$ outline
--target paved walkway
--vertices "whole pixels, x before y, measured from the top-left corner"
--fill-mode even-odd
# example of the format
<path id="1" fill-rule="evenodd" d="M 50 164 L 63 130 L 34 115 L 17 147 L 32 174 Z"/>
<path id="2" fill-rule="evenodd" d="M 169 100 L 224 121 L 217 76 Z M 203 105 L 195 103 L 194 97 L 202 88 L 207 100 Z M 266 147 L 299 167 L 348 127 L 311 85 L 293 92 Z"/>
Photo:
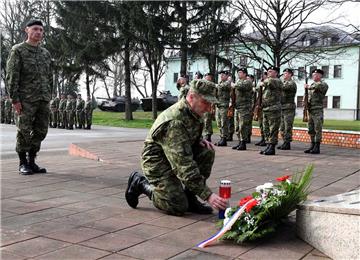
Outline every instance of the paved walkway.
<path id="1" fill-rule="evenodd" d="M 106 140 L 95 139 L 88 143 L 84 142 L 73 145 L 98 157 L 101 161 L 92 160 L 81 157 L 71 156 L 63 150 L 56 153 L 40 153 L 39 164 L 48 168 L 49 173 L 43 175 L 21 176 L 17 174 L 17 159 L 13 157 L 2 158 L 1 164 L 1 230 L 2 238 L 1 259 L 170 259 L 313 259 L 323 260 L 327 257 L 295 236 L 293 215 L 272 239 L 257 244 L 236 245 L 226 242 L 220 242 L 213 246 L 203 249 L 193 247 L 217 231 L 214 224 L 217 219 L 216 212 L 209 216 L 193 215 L 189 214 L 183 217 L 168 216 L 153 207 L 147 197 L 140 200 L 139 208 L 135 210 L 128 207 L 124 198 L 124 193 L 129 172 L 140 168 L 139 159 L 143 141 L 129 141 L 106 138 Z M 322 146 L 322 154 L 312 156 L 302 153 L 306 145 L 302 143 L 294 143 L 292 152 L 279 151 L 277 156 L 262 156 L 258 154 L 258 147 L 251 144 L 248 151 L 234 151 L 230 148 L 218 148 L 213 173 L 208 182 L 211 188 L 217 190 L 219 180 L 223 178 L 230 179 L 233 183 L 232 201 L 233 205 L 242 197 L 252 192 L 256 186 L 282 175 L 303 169 L 306 164 L 315 163 L 315 169 L 311 197 L 328 196 L 359 188 L 360 167 L 359 158 L 359 150 L 327 146 Z"/>

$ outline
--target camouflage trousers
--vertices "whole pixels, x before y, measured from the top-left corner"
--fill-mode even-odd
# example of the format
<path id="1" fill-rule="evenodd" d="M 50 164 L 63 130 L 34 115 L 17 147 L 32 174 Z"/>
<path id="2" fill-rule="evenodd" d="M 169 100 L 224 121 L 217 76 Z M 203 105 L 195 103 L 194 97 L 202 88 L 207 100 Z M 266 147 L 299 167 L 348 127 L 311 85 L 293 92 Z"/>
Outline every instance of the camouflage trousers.
<path id="1" fill-rule="evenodd" d="M 281 113 L 281 120 L 280 129 L 280 133 L 284 142 L 291 142 L 292 140 L 292 136 L 293 124 L 295 116 L 295 109 L 283 109 Z"/>
<path id="2" fill-rule="evenodd" d="M 234 122 L 235 126 L 235 130 L 237 134 L 239 141 L 247 141 L 251 133 L 252 125 L 252 114 L 251 109 L 245 108 L 243 109 L 235 109 Z"/>
<path id="3" fill-rule="evenodd" d="M 216 110 L 216 119 L 217 125 L 219 129 L 221 138 L 227 138 L 228 136 L 228 116 L 227 118 L 228 107 L 217 107 Z"/>
<path id="4" fill-rule="evenodd" d="M 228 136 L 232 137 L 235 131 L 234 117 L 228 117 Z"/>
<path id="5" fill-rule="evenodd" d="M 92 124 L 92 111 L 90 112 L 86 112 L 85 115 L 85 121 L 84 125 L 86 122 L 86 126 L 91 126 Z"/>
<path id="6" fill-rule="evenodd" d="M 66 127 L 67 125 L 67 118 L 66 111 L 59 111 L 59 123 L 61 126 L 62 127 Z"/>
<path id="7" fill-rule="evenodd" d="M 265 139 L 265 137 L 263 125 L 263 116 L 261 111 L 261 114 L 258 119 L 259 128 L 260 130 L 262 140 L 263 139 Z"/>
<path id="8" fill-rule="evenodd" d="M 75 119 L 75 112 L 71 110 L 72 111 L 66 111 L 67 119 L 67 127 L 71 127 L 69 128 L 73 127 Z"/>
<path id="9" fill-rule="evenodd" d="M 31 102 L 22 101 L 22 111 L 20 115 L 18 115 L 17 126 L 17 135 L 16 152 L 30 152 L 28 151 L 39 152 L 41 145 L 41 143 L 45 138 L 47 134 L 48 128 L 49 112 L 50 114 L 49 104 L 47 101 L 43 101 Z"/>
<path id="10" fill-rule="evenodd" d="M 213 134 L 212 119 L 212 114 L 208 112 L 203 115 L 204 125 L 204 129 L 203 131 L 204 135 L 211 135 Z"/>
<path id="11" fill-rule="evenodd" d="M 12 123 L 13 115 L 12 109 L 9 109 L 5 110 L 5 122 L 6 124 L 10 124 Z"/>
<path id="12" fill-rule="evenodd" d="M 276 145 L 278 142 L 278 137 L 279 129 L 281 121 L 281 110 L 275 111 L 263 111 L 263 127 L 265 138 L 266 143 L 268 144 L 272 144 Z"/>
<path id="13" fill-rule="evenodd" d="M 153 160 L 144 160 L 147 162 L 142 165 L 143 171 L 153 189 L 152 200 L 155 207 L 166 212 L 167 214 L 174 215 L 183 215 L 188 209 L 188 200 L 184 190 L 184 186 L 173 170 L 169 162 L 168 163 L 165 158 L 158 162 L 154 162 Z M 198 145 L 193 149 L 194 159 L 197 163 L 201 175 L 208 179 L 210 175 L 215 156 L 215 151 L 204 148 Z"/>
<path id="14" fill-rule="evenodd" d="M 318 109 L 314 110 L 310 110 L 309 113 L 308 128 L 308 132 L 310 136 L 311 140 L 311 142 L 317 142 L 321 143 L 322 139 L 322 129 L 324 118 L 322 109 Z"/>
<path id="15" fill-rule="evenodd" d="M 84 112 L 83 110 L 77 110 L 76 113 L 76 121 L 78 126 L 81 127 L 79 126 L 84 126 L 85 123 Z"/>
<path id="16" fill-rule="evenodd" d="M 52 125 L 57 126 L 59 123 L 59 111 L 51 111 L 50 124 L 54 124 Z"/>

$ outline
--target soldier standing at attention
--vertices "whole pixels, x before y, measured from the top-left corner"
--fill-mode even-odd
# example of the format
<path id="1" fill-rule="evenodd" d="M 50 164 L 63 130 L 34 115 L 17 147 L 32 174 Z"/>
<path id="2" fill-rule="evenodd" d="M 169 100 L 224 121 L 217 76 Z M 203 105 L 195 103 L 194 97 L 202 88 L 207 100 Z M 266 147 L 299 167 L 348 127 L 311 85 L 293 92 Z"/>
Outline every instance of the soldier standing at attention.
<path id="1" fill-rule="evenodd" d="M 258 119 L 260 132 L 261 133 L 261 137 L 260 141 L 255 143 L 256 146 L 266 146 L 265 137 L 263 127 L 263 119 L 262 112 L 261 112 Z M 261 81 L 259 83 L 256 87 L 255 90 L 257 94 L 257 98 L 261 98 L 263 97 L 259 97 L 260 89 L 261 88 L 263 88 L 263 83 L 267 78 L 267 72 L 264 72 L 261 77 Z"/>
<path id="2" fill-rule="evenodd" d="M 60 102 L 58 97 L 54 96 L 54 97 L 50 102 L 50 109 L 51 113 L 49 126 L 53 128 L 56 128 L 58 126 L 59 118 L 59 102 Z"/>
<path id="3" fill-rule="evenodd" d="M 254 75 L 250 74 L 247 77 L 247 79 L 251 82 L 252 86 L 252 107 L 254 107 L 255 103 L 256 99 L 255 101 L 254 95 L 255 97 L 256 93 L 255 87 L 256 89 L 255 79 Z M 247 143 L 251 143 L 252 129 L 252 125 L 253 117 L 252 115 L 251 120 L 249 135 L 247 141 Z"/>
<path id="4" fill-rule="evenodd" d="M 85 101 L 82 99 L 81 94 L 79 94 L 77 95 L 76 106 L 76 120 L 78 125 L 75 127 L 80 129 L 84 128 L 85 130 L 85 126 L 84 111 Z"/>
<path id="5" fill-rule="evenodd" d="M 76 102 L 74 99 L 73 95 L 69 94 L 68 97 L 66 104 L 66 108 L 67 124 L 66 129 L 71 130 L 73 130 L 74 120 L 75 116 Z"/>
<path id="6" fill-rule="evenodd" d="M 249 135 L 250 130 L 251 132 L 252 113 L 252 109 L 253 87 L 251 81 L 247 80 L 247 69 L 245 68 L 238 69 L 238 74 L 239 78 L 234 87 L 235 89 L 235 128 L 237 132 L 239 143 L 238 145 L 232 147 L 232 149 L 241 150 L 246 150 L 246 145 Z"/>
<path id="7" fill-rule="evenodd" d="M 296 108 L 295 101 L 295 97 L 297 90 L 297 85 L 292 79 L 293 74 L 293 70 L 289 68 L 283 70 L 283 85 L 281 97 L 281 118 L 280 133 L 282 137 L 283 141 L 282 145 L 277 147 L 278 149 L 283 150 L 290 150 L 291 148 L 292 136 L 293 124 L 295 116 Z"/>
<path id="8" fill-rule="evenodd" d="M 220 146 L 227 146 L 228 130 L 228 119 L 227 115 L 230 101 L 231 85 L 228 79 L 230 73 L 227 71 L 221 71 L 220 73 L 219 71 L 220 77 L 220 82 L 217 86 L 217 96 L 218 102 L 216 105 L 216 117 L 217 125 L 220 131 L 220 141 L 215 145 Z"/>
<path id="9" fill-rule="evenodd" d="M 267 145 L 266 149 L 262 150 L 259 154 L 270 155 L 275 155 L 275 147 L 278 142 L 278 137 L 279 129 L 281 121 L 281 99 L 282 83 L 278 76 L 279 72 L 279 68 L 272 66 L 267 69 L 268 78 L 263 82 L 262 105 L 263 125 L 266 143 Z"/>
<path id="10" fill-rule="evenodd" d="M 206 80 L 193 80 L 187 96 L 160 114 L 154 123 L 145 141 L 142 156 L 142 168 L 145 176 L 135 171 L 130 175 L 125 195 L 127 202 L 132 208 L 136 208 L 138 204 L 138 197 L 142 194 L 146 194 L 152 201 L 155 207 L 172 215 L 182 215 L 186 212 L 192 212 L 200 214 L 211 214 L 212 208 L 225 209 L 228 201 L 220 197 L 211 191 L 206 182 L 210 175 L 215 155 L 214 146 L 209 142 L 201 138 L 203 124 L 201 119 L 205 112 L 210 112 L 212 103 L 217 103 L 215 96 L 216 88 L 214 83 Z M 198 201 L 196 195 L 209 203 L 211 207 L 205 205 Z"/>
<path id="11" fill-rule="evenodd" d="M 235 103 L 235 95 L 232 78 L 230 75 L 228 78 L 228 81 L 231 87 L 230 96 L 230 100 L 227 117 L 228 117 L 228 134 L 227 141 L 233 141 L 233 135 L 235 131 L 234 119 Z"/>
<path id="12" fill-rule="evenodd" d="M 5 123 L 5 95 L 1 95 L 1 103 L 0 107 L 1 111 L 1 122 L 2 124 Z"/>
<path id="13" fill-rule="evenodd" d="M 60 98 L 59 107 L 59 123 L 58 128 L 60 128 L 65 129 L 67 126 L 66 106 L 67 103 L 66 96 L 65 94 L 61 94 Z"/>
<path id="14" fill-rule="evenodd" d="M 91 129 L 92 121 L 92 113 L 93 111 L 92 100 L 90 96 L 87 96 L 87 100 L 86 100 L 84 108 L 85 114 L 85 118 L 86 128 L 84 124 L 84 129 L 86 129 L 90 130 Z"/>
<path id="15" fill-rule="evenodd" d="M 211 137 L 213 133 L 212 121 L 213 119 L 213 113 L 214 107 L 212 107 L 212 108 L 209 112 L 205 112 L 203 116 L 204 124 L 204 132 L 205 140 L 208 140 L 206 141 L 211 142 Z M 209 72 L 210 73 L 206 73 L 204 79 L 208 81 L 213 82 L 214 80 L 214 76 L 213 74 Z"/>
<path id="16" fill-rule="evenodd" d="M 18 153 L 20 161 L 19 174 L 26 175 L 36 173 L 45 173 L 46 169 L 38 166 L 35 162 L 36 155 L 40 149 L 41 143 L 45 138 L 47 134 L 50 109 L 49 108 L 49 102 L 51 98 L 53 79 L 50 53 L 44 48 L 39 45 L 43 38 L 44 30 L 41 20 L 32 20 L 27 23 L 25 30 L 27 37 L 26 41 L 12 47 L 7 63 L 7 80 L 9 91 L 13 106 L 18 116 L 16 152 Z"/>
<path id="17" fill-rule="evenodd" d="M 324 73 L 322 69 L 315 69 L 312 73 L 312 78 L 314 82 L 310 86 L 306 84 L 303 86 L 308 89 L 308 93 L 309 99 L 308 101 L 309 111 L 308 132 L 310 136 L 311 140 L 311 144 L 310 148 L 309 148 L 304 151 L 305 153 L 318 154 L 320 153 L 320 144 L 322 140 L 322 129 L 324 117 L 323 112 L 323 101 L 326 95 L 328 88 L 328 84 L 321 80 Z"/>

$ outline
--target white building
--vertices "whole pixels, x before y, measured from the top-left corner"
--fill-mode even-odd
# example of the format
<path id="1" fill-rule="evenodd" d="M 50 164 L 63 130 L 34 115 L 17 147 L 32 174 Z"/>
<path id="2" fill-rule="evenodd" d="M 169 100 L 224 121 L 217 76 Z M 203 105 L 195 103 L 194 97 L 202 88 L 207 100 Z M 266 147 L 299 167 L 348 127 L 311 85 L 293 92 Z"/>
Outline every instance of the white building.
<path id="1" fill-rule="evenodd" d="M 328 83 L 329 87 L 324 104 L 325 119 L 360 120 L 360 41 L 351 37 L 342 31 L 329 27 L 324 28 L 332 33 L 332 37 L 318 39 L 311 35 L 304 38 L 301 43 L 305 46 L 311 45 L 313 48 L 322 47 L 333 48 L 341 46 L 341 51 L 337 51 L 337 55 L 329 54 L 306 69 L 307 73 L 316 68 L 320 68 L 325 71 L 324 80 Z M 297 117 L 302 116 L 302 106 L 301 102 L 304 92 L 303 84 L 304 84 L 304 62 L 298 58 L 291 61 L 290 65 L 281 67 L 281 71 L 286 67 L 294 68 L 294 76 L 298 89 L 295 101 L 298 107 L 297 112 Z M 169 57 L 165 79 L 165 89 L 170 91 L 173 95 L 177 95 L 176 81 L 179 75 L 180 67 L 180 56 Z M 208 62 L 206 58 L 202 57 L 194 57 L 188 61 L 188 75 L 191 80 L 195 72 L 199 71 L 204 74 L 208 71 Z M 261 66 L 256 62 L 246 60 L 246 57 L 236 57 L 234 63 L 237 64 L 245 64 L 248 68 L 249 74 L 259 74 L 259 70 L 253 69 Z M 226 68 L 222 64 L 218 64 L 218 71 Z M 241 49 L 240 44 L 237 48 Z"/>

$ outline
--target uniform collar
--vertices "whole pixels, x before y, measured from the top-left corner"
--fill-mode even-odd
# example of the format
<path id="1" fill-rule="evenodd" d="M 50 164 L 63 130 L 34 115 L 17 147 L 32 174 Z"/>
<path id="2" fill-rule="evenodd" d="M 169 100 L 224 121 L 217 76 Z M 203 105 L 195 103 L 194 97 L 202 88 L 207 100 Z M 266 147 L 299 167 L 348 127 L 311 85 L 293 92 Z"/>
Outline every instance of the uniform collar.
<path id="1" fill-rule="evenodd" d="M 179 101 L 181 102 L 181 107 L 184 107 L 188 113 L 196 119 L 199 120 L 202 118 L 194 112 L 191 108 L 189 104 L 186 99 L 187 98 L 183 98 Z"/>
<path id="2" fill-rule="evenodd" d="M 23 44 L 24 47 L 30 51 L 35 52 L 37 52 L 39 49 L 39 45 L 37 46 L 33 46 L 24 41 Z"/>

